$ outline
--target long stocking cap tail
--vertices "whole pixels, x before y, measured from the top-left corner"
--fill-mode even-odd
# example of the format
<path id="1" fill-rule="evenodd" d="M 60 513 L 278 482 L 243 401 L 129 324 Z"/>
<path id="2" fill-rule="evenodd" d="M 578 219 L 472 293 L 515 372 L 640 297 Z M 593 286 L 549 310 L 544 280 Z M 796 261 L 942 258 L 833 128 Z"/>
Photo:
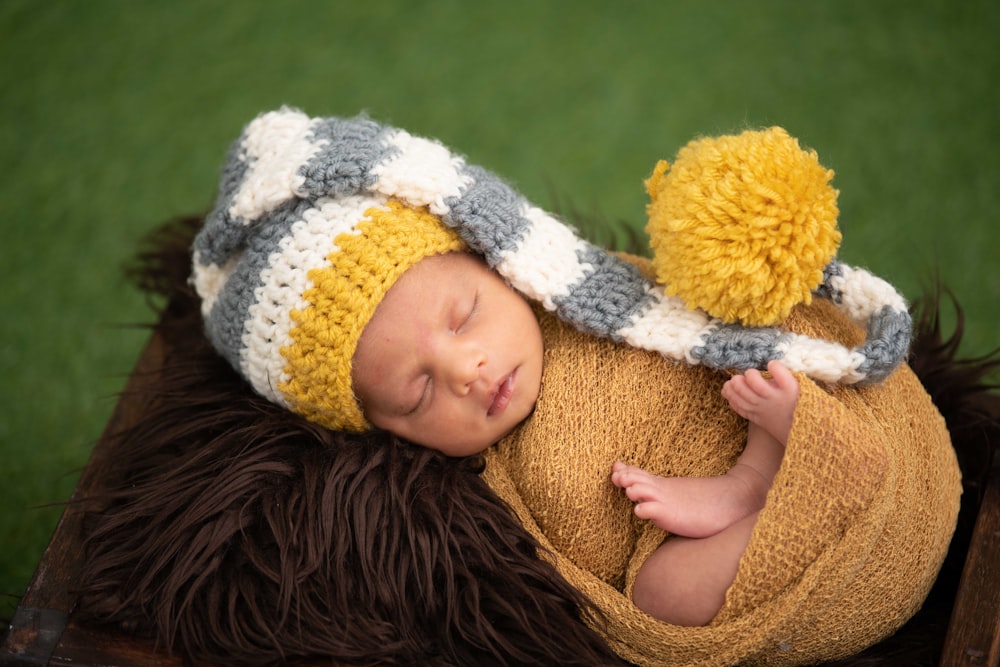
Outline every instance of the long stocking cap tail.
<path id="1" fill-rule="evenodd" d="M 439 143 L 366 119 L 312 118 L 288 108 L 262 115 L 247 126 L 232 151 L 223 178 L 218 203 L 195 247 L 195 282 L 208 309 L 224 275 L 223 268 L 258 230 L 279 209 L 296 207 L 304 201 L 319 202 L 364 196 L 394 199 L 416 208 L 425 207 L 455 231 L 518 291 L 584 332 L 660 353 L 671 359 L 722 369 L 762 368 L 773 358 L 818 380 L 848 384 L 874 382 L 888 376 L 908 354 L 912 325 L 906 302 L 891 285 L 868 272 L 833 260 L 815 294 L 833 302 L 867 330 L 865 343 L 853 348 L 776 329 L 727 325 L 668 296 L 627 261 L 580 238 L 570 226 L 532 204 L 489 170 L 469 164 Z"/>

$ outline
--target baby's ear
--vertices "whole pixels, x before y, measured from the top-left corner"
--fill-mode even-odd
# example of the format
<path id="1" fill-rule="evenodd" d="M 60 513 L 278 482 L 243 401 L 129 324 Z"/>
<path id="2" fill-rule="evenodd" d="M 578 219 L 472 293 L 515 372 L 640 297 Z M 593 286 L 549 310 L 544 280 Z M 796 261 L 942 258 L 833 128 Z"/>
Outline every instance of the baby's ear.
<path id="1" fill-rule="evenodd" d="M 645 184 L 650 197 L 647 228 L 654 255 L 652 262 L 656 277 L 668 295 L 679 297 L 689 309 L 699 308 L 728 324 L 736 322 L 749 326 L 773 326 L 782 322 L 796 304 L 810 302 L 812 293 L 823 281 L 823 270 L 835 256 L 842 236 L 837 228 L 837 191 L 829 184 L 834 173 L 820 165 L 815 151 L 805 151 L 783 128 L 775 127 L 766 130 L 695 140 L 680 150 L 672 166 L 661 159 Z"/>

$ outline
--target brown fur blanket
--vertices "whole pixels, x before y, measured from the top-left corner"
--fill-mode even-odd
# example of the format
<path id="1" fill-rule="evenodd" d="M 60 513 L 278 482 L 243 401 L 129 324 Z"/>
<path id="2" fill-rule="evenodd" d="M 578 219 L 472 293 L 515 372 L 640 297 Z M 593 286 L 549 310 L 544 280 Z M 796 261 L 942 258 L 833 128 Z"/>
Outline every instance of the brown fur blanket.
<path id="1" fill-rule="evenodd" d="M 539 553 L 540 544 L 482 478 L 482 459 L 455 460 L 378 435 L 348 437 L 320 429 L 255 396 L 212 350 L 202 336 L 196 302 L 187 285 L 190 240 L 198 223 L 192 219 L 169 225 L 154 236 L 132 272 L 138 284 L 150 297 L 167 347 L 164 366 L 138 396 L 148 407 L 141 422 L 117 436 L 118 468 L 102 496 L 88 500 L 87 556 L 77 617 L 155 638 L 165 647 L 190 658 L 245 665 L 320 658 L 324 664 L 471 665 L 578 665 L 623 664 L 598 631 L 610 620 Z M 936 665 L 936 661 L 979 498 L 978 490 L 1000 443 L 1000 399 L 985 379 L 999 364 L 995 357 L 962 361 L 957 358 L 962 322 L 951 336 L 942 335 L 937 314 L 939 294 L 933 293 L 920 317 L 911 366 L 946 421 L 963 473 L 964 492 L 957 530 L 938 578 L 921 610 L 893 636 L 837 665 Z"/>

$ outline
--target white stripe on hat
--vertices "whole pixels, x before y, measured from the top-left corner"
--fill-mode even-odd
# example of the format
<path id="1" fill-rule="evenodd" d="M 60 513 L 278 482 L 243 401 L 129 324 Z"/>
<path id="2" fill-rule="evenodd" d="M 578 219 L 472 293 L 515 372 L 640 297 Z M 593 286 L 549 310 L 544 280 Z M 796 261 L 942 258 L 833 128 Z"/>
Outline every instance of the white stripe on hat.
<path id="1" fill-rule="evenodd" d="M 215 264 L 204 264 L 200 254 L 196 249 L 193 256 L 192 281 L 197 293 L 202 298 L 201 311 L 203 317 L 208 318 L 221 290 L 225 285 L 238 262 L 239 257 L 232 257 L 221 267 Z"/>
<path id="2" fill-rule="evenodd" d="M 229 214 L 233 219 L 251 222 L 295 197 L 305 178 L 298 173 L 299 168 L 310 160 L 326 141 L 322 140 L 313 141 L 307 138 L 320 119 L 312 119 L 300 112 L 286 111 L 263 114 L 248 125 L 241 147 L 245 153 L 242 158 L 248 165 L 248 171 L 233 199 Z"/>
<path id="3" fill-rule="evenodd" d="M 907 312 L 907 304 L 900 294 L 889 283 L 865 270 L 841 264 L 842 274 L 830 277 L 830 285 L 839 292 L 842 299 L 840 306 L 853 321 L 863 325 L 874 314 L 888 305 L 897 312 Z"/>
<path id="4" fill-rule="evenodd" d="M 516 247 L 501 253 L 499 262 L 495 268 L 517 290 L 528 297 L 537 300 L 550 312 L 556 308 L 554 300 L 566 295 L 593 267 L 588 264 L 581 264 L 578 258 L 588 245 L 576 236 L 571 228 L 553 218 L 540 208 L 525 205 L 519 214 L 532 223 Z"/>
<path id="5" fill-rule="evenodd" d="M 472 178 L 463 173 L 464 159 L 454 155 L 440 143 L 427 139 L 413 136 L 402 130 L 395 130 L 386 137 L 387 143 L 397 149 L 386 161 L 374 167 L 371 172 L 377 178 L 377 191 L 390 197 L 397 198 L 414 207 L 427 206 L 432 214 L 442 216 L 449 212 L 445 199 L 459 196 L 472 182 Z"/>
<path id="6" fill-rule="evenodd" d="M 344 232 L 355 232 L 357 224 L 365 220 L 365 212 L 374 207 L 385 208 L 386 198 L 355 195 L 338 199 L 323 198 L 317 201 L 317 206 L 305 211 L 301 219 L 292 224 L 288 235 L 279 242 L 277 251 L 269 255 L 267 267 L 260 272 L 260 284 L 254 291 L 254 304 L 249 308 L 243 336 L 240 362 L 242 373 L 259 393 L 282 406 L 288 406 L 278 387 L 290 379 L 284 369 L 287 363 L 280 350 L 293 344 L 290 334 L 292 328 L 291 311 L 305 309 L 310 304 L 301 296 L 313 286 L 307 274 L 314 269 L 327 268 L 332 264 L 328 257 L 340 249 L 332 241 Z"/>
<path id="7" fill-rule="evenodd" d="M 671 359 L 694 364 L 699 362 L 690 354 L 693 349 L 703 344 L 705 337 L 717 328 L 719 322 L 708 317 L 703 311 L 688 309 L 680 299 L 666 295 L 659 286 L 650 288 L 647 292 L 655 298 L 653 304 L 636 315 L 629 326 L 621 329 L 617 332 L 629 345 L 658 352 Z"/>
<path id="8" fill-rule="evenodd" d="M 775 346 L 781 360 L 790 370 L 802 372 L 814 379 L 825 382 L 853 384 L 864 379 L 867 375 L 857 370 L 865 360 L 864 355 L 854 350 L 850 350 L 839 344 L 798 334 L 790 334 Z"/>

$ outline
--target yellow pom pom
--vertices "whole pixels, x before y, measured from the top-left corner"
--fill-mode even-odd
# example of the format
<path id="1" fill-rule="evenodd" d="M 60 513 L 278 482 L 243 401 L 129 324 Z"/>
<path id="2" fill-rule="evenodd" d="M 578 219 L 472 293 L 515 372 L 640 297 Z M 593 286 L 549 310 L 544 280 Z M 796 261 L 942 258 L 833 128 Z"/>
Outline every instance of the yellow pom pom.
<path id="1" fill-rule="evenodd" d="M 797 303 L 810 303 L 812 291 L 822 282 L 822 270 L 835 255 L 842 236 L 837 228 L 837 191 L 829 185 L 834 173 L 820 165 L 815 151 L 805 151 L 783 128 L 777 128 L 693 141 L 680 150 L 673 165 L 660 161 L 645 184 L 650 197 L 647 229 L 654 252 L 653 267 L 667 294 L 678 297 L 691 309 L 699 308 L 728 323 L 737 322 L 750 326 L 771 326 L 780 323 Z"/>

